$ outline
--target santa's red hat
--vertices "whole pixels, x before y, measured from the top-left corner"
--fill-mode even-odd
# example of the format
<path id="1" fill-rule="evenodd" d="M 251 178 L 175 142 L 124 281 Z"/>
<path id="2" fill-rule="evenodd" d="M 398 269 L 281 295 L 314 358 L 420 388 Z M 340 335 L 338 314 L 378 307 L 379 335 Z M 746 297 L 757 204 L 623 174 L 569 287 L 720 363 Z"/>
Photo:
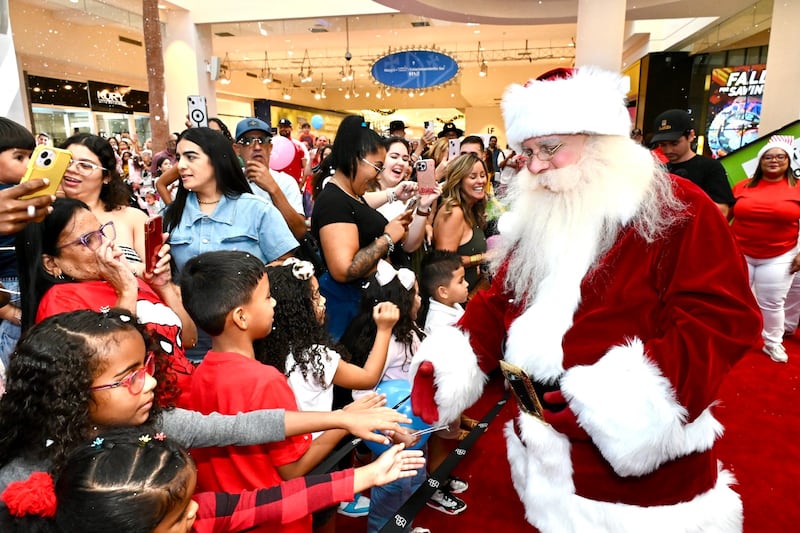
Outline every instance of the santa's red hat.
<path id="1" fill-rule="evenodd" d="M 601 135 L 618 135 L 628 137 L 631 130 L 631 121 L 626 105 L 630 82 L 628 77 L 592 66 L 586 66 L 564 73 L 567 77 L 553 77 L 543 80 L 532 80 L 524 85 L 514 84 L 508 87 L 503 97 L 501 105 L 505 122 L 507 139 L 511 147 L 520 152 L 522 142 L 529 138 L 554 134 L 572 134 L 583 133 Z"/>

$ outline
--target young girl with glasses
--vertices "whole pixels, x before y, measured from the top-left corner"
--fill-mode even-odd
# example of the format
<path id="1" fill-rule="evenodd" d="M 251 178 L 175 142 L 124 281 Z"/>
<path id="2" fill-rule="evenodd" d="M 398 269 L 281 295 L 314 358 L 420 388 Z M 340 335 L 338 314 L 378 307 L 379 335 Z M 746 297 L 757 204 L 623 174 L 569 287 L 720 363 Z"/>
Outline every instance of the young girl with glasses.
<path id="1" fill-rule="evenodd" d="M 165 373 L 165 359 L 158 343 L 153 340 L 131 315 L 118 309 L 100 312 L 76 311 L 47 318 L 29 330 L 20 341 L 8 367 L 6 393 L 0 400 L 0 427 L 4 428 L 0 438 L 0 492 L 9 482 L 26 478 L 33 471 L 55 471 L 62 466 L 69 450 L 79 442 L 93 437 L 103 429 L 122 426 L 137 426 L 149 421 L 187 448 L 217 446 L 258 444 L 283 440 L 288 436 L 333 427 L 343 427 L 358 436 L 383 442 L 386 438 L 371 432 L 378 430 L 401 430 L 395 422 L 408 420 L 390 409 L 379 407 L 385 400 L 375 396 L 345 412 L 329 413 L 303 413 L 274 410 L 257 411 L 234 416 L 206 415 L 180 409 L 162 408 L 158 396 L 157 381 L 150 373 L 151 368 L 157 377 Z M 147 361 L 153 353 L 155 362 Z"/>
<path id="2" fill-rule="evenodd" d="M 402 445 L 395 446 L 374 462 L 358 469 L 294 479 L 272 487 L 235 494 L 206 492 L 195 493 L 197 473 L 193 460 L 181 445 L 168 435 L 147 426 L 133 428 L 121 428 L 102 433 L 91 440 L 82 442 L 69 455 L 55 482 L 47 473 L 35 473 L 26 480 L 12 484 L 0 497 L 8 509 L 0 509 L 0 527 L 8 533 L 39 531 L 98 533 L 110 531 L 133 533 L 242 532 L 260 524 L 280 524 L 295 520 L 322 507 L 352 498 L 354 492 L 414 475 L 425 464 L 419 451 L 402 451 Z"/>

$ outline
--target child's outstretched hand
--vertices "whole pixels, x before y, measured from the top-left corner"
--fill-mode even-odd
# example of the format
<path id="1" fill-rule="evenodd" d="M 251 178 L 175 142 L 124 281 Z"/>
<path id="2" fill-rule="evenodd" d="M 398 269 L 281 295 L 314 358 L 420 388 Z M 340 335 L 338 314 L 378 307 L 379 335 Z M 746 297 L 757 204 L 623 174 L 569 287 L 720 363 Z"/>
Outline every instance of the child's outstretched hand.
<path id="1" fill-rule="evenodd" d="M 396 304 L 389 302 L 380 302 L 373 307 L 373 319 L 379 330 L 391 330 L 399 319 L 399 309 Z"/>
<path id="2" fill-rule="evenodd" d="M 415 476 L 418 470 L 424 468 L 425 462 L 422 450 L 404 450 L 404 445 L 400 444 L 393 446 L 368 465 L 355 469 L 354 478 L 354 492 L 360 492 L 370 487 L 384 485 L 398 479 Z"/>
<path id="3" fill-rule="evenodd" d="M 384 395 L 378 395 L 374 393 L 370 393 L 342 409 L 342 420 L 341 427 L 357 437 L 383 444 L 392 444 L 385 434 L 374 432 L 378 431 L 391 435 L 395 433 L 408 433 L 408 429 L 398 424 L 403 423 L 410 424 L 411 420 L 407 417 L 390 408 L 384 407 L 386 400 Z"/>

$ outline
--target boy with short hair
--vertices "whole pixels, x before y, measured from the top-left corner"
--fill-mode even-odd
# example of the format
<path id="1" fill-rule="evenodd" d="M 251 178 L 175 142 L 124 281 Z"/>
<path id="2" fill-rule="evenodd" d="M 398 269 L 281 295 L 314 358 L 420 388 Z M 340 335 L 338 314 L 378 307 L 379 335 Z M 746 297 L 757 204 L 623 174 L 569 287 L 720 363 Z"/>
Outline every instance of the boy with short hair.
<path id="1" fill-rule="evenodd" d="M 265 337 L 272 329 L 275 301 L 271 298 L 268 278 L 262 261 L 246 252 L 219 251 L 201 254 L 186 262 L 181 275 L 181 289 L 185 307 L 196 324 L 212 336 L 212 347 L 192 377 L 192 401 L 194 409 L 203 413 L 218 412 L 225 414 L 268 408 L 297 409 L 296 401 L 284 375 L 274 368 L 256 361 L 252 344 L 254 340 Z M 257 446 L 212 448 L 191 450 L 198 467 L 198 487 L 204 491 L 236 492 L 274 485 L 286 480 L 304 475 L 320 462 L 347 433 L 342 430 L 329 430 L 312 443 L 311 434 L 298 435 L 279 442 Z M 312 532 L 311 515 L 276 529 L 273 525 L 251 531 Z"/>
<path id="2" fill-rule="evenodd" d="M 451 251 L 434 250 L 423 259 L 421 270 L 421 281 L 426 292 L 429 296 L 428 309 L 424 327 L 425 335 L 430 335 L 432 331 L 440 327 L 455 324 L 463 314 L 464 310 L 461 304 L 467 301 L 469 285 L 465 278 L 465 272 L 459 255 Z"/>

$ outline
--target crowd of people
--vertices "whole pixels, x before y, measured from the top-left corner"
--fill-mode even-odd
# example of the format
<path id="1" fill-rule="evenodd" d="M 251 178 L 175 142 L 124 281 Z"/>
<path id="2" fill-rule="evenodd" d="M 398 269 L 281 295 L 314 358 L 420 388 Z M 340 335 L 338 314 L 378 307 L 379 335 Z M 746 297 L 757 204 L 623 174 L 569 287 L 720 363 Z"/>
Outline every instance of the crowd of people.
<path id="1" fill-rule="evenodd" d="M 366 531 L 377 533 L 476 423 L 462 413 L 480 394 L 483 382 L 502 358 L 533 375 L 549 427 L 524 414 L 507 431 L 513 478 L 532 524 L 547 532 L 553 520 L 580 528 L 605 512 L 607 531 L 628 530 L 631 518 L 614 505 L 663 506 L 663 520 L 671 520 L 703 491 L 714 491 L 723 505 L 706 518 L 737 526 L 742 508 L 711 451 L 718 433 L 711 409 L 721 378 L 762 332 L 764 352 L 776 362 L 788 361 L 781 337 L 798 326 L 800 299 L 790 296 L 795 272 L 800 270 L 798 167 L 793 137 L 774 137 L 759 151 L 754 176 L 731 189 L 720 164 L 692 152 L 693 124 L 686 111 L 668 110 L 655 121 L 650 152 L 633 134 L 616 75 L 587 68 L 509 88 L 502 102 L 509 148 L 501 150 L 496 135 L 467 135 L 450 121 L 409 141 L 403 121 L 392 121 L 387 136 L 373 130 L 361 115 L 345 116 L 331 142 L 302 123 L 296 140 L 288 117 L 272 126 L 258 117 L 243 118 L 232 134 L 221 120 L 173 134 L 158 153 L 130 138 L 77 133 L 60 144 L 73 155 L 57 196 L 25 196 L 45 186 L 41 179 L 19 184 L 37 140 L 27 129 L 0 118 L 0 429 L 0 525 L 4 531 L 69 531 L 88 507 L 105 509 L 91 528 L 110 527 L 125 531 L 333 531 L 336 513 L 366 517 Z M 373 391 L 395 379 L 413 384 L 414 412 L 436 431 L 427 444 L 409 435 L 408 420 Z M 466 511 L 467 481 L 452 475 L 434 493 L 427 505 L 451 516 Z M 331 474 L 308 475 L 352 435 L 393 446 L 381 455 L 357 447 Z M 623 394 L 663 402 L 659 416 L 599 398 L 590 385 L 599 381 Z M 146 262 L 145 222 L 158 214 L 164 222 L 155 263 Z M 647 420 L 645 434 L 684 440 L 658 452 L 635 434 L 644 427 L 618 420 L 627 416 Z M 605 107 L 565 112 L 568 98 L 590 88 Z M 290 141 L 294 156 L 283 170 L 270 167 L 276 135 Z M 545 451 L 569 467 L 573 480 L 563 480 L 535 464 Z M 544 482 L 564 499 L 540 500 L 527 485 Z M 422 187 L 417 180 L 420 164 L 433 165 L 434 187 Z M 670 480 L 678 474 L 685 483 L 678 492 Z M 623 373 L 642 381 L 635 391 Z"/>

